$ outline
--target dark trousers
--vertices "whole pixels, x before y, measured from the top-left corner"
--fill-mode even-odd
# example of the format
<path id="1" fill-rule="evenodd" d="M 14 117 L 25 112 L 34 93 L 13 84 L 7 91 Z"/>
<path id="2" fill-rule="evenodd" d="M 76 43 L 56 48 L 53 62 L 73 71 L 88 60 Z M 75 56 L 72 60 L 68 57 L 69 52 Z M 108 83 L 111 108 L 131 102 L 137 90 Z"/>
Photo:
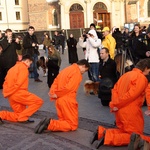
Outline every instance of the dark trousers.
<path id="1" fill-rule="evenodd" d="M 0 68 L 0 89 L 3 89 L 3 84 L 5 80 L 5 78 L 9 69 L 5 68 Z"/>

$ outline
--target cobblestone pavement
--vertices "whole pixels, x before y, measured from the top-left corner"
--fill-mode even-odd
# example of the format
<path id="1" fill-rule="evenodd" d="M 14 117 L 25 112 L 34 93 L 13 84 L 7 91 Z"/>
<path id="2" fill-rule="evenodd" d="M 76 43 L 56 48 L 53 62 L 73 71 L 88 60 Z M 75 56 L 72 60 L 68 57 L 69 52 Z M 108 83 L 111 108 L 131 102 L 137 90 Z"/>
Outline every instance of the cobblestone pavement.
<path id="1" fill-rule="evenodd" d="M 39 70 L 40 78 L 44 82 L 40 83 L 36 83 L 33 79 L 30 79 L 29 87 L 29 91 L 36 94 L 44 100 L 44 103 L 40 110 L 35 113 L 32 117 L 35 121 L 35 123 L 26 124 L 20 123 L 13 123 L 5 121 L 5 123 L 0 126 L 1 131 L 0 132 L 0 150 L 94 150 L 95 142 L 92 146 L 89 143 L 90 138 L 98 125 L 102 125 L 108 127 L 114 128 L 114 115 L 110 113 L 109 108 L 102 106 L 100 101 L 96 96 L 92 95 L 86 96 L 83 90 L 83 84 L 86 79 L 88 79 L 87 74 L 83 75 L 83 80 L 78 91 L 77 98 L 79 105 L 79 127 L 77 131 L 69 132 L 49 132 L 41 134 L 34 134 L 34 128 L 42 118 L 46 116 L 52 118 L 57 118 L 54 102 L 49 101 L 48 93 L 49 89 L 46 82 L 47 78 L 43 77 L 43 73 L 41 69 Z M 3 99 L 2 90 L 0 90 L 0 110 L 11 110 L 8 103 L 7 99 Z M 68 55 L 66 50 L 64 55 L 61 55 L 62 61 L 61 69 L 69 65 L 68 62 Z M 113 147 L 103 146 L 98 149 L 105 150 L 127 150 L 127 147 Z M 145 128 L 144 133 L 150 135 L 150 123 L 149 118 L 145 116 Z M 78 54 L 80 59 L 84 58 L 83 52 L 81 48 L 78 48 Z M 44 55 L 44 51 L 40 49 L 41 56 Z M 143 107 L 143 111 L 146 110 L 146 107 Z"/>

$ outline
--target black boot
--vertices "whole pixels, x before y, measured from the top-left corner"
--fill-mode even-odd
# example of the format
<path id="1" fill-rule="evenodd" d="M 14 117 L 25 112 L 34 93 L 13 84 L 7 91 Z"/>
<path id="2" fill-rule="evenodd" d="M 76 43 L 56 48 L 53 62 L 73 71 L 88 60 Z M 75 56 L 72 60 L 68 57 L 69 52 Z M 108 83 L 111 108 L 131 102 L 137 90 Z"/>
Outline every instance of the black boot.
<path id="1" fill-rule="evenodd" d="M 97 131 L 93 133 L 93 137 L 90 139 L 90 143 L 93 144 L 94 142 L 94 141 L 98 140 L 98 131 Z"/>
<path id="2" fill-rule="evenodd" d="M 101 139 L 97 141 L 95 148 L 97 149 L 104 144 L 104 137 L 101 138 Z"/>

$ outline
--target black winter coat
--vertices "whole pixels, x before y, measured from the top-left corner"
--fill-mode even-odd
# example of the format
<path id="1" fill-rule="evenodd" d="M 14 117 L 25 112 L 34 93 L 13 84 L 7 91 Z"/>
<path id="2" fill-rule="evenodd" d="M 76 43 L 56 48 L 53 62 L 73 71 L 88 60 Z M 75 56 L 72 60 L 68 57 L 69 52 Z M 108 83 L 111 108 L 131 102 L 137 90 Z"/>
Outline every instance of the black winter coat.
<path id="1" fill-rule="evenodd" d="M 10 43 L 9 44 L 6 36 L 1 42 L 0 40 L 0 43 L 3 49 L 2 53 L 0 57 L 0 64 L 1 62 L 0 66 L 3 68 L 9 69 L 16 64 L 17 59 L 18 61 L 18 57 L 16 51 L 17 50 L 21 50 L 21 45 L 16 43 L 14 40 Z"/>
<path id="2" fill-rule="evenodd" d="M 32 44 L 33 43 L 38 44 L 38 41 L 36 36 L 34 33 L 31 37 L 31 34 L 30 36 L 28 32 L 25 37 L 23 39 L 23 45 L 24 51 L 23 49 L 23 54 L 30 54 L 32 57 L 34 54 L 38 54 L 39 56 L 38 46 L 33 47 Z"/>

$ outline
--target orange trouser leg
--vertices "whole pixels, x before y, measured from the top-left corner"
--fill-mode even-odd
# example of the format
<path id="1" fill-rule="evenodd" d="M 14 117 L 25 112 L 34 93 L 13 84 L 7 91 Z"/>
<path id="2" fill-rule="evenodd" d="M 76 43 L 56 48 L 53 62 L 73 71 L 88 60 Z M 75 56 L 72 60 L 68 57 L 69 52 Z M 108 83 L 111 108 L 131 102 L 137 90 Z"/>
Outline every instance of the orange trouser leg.
<path id="1" fill-rule="evenodd" d="M 104 135 L 104 130 L 105 130 L 107 129 L 102 126 L 98 126 L 98 139 L 102 138 Z"/>
<path id="2" fill-rule="evenodd" d="M 150 143 L 150 136 L 143 135 L 139 135 L 141 136 L 141 138 Z"/>
<path id="3" fill-rule="evenodd" d="M 107 129 L 106 132 L 104 141 L 104 145 L 120 146 L 127 145 L 128 145 L 130 141 L 130 138 L 131 134 L 129 133 L 123 132 L 122 130 L 118 129 Z"/>
<path id="4" fill-rule="evenodd" d="M 55 131 L 67 131 L 76 130 L 78 126 L 78 104 L 76 102 L 68 101 L 64 99 L 60 99 L 56 100 L 56 107 L 59 120 L 53 120 L 52 118 L 48 127 L 48 130 Z"/>
<path id="5" fill-rule="evenodd" d="M 18 120 L 19 113 L 17 113 L 6 111 L 0 111 L 0 117 L 2 120 L 6 120 L 14 122 L 17 122 Z"/>
<path id="6" fill-rule="evenodd" d="M 9 100 L 10 105 L 14 112 L 16 113 L 20 113 L 26 109 L 26 106 L 16 102 Z"/>
<path id="7" fill-rule="evenodd" d="M 34 113 L 41 107 L 43 103 L 42 99 L 35 95 L 26 91 L 21 92 L 19 91 L 18 93 L 13 95 L 8 98 L 11 106 L 13 108 L 14 112 L 2 111 L 0 112 L 0 116 L 3 120 L 16 121 L 24 121 L 28 120 L 28 116 L 29 117 Z M 26 105 L 27 107 L 25 110 Z"/>

